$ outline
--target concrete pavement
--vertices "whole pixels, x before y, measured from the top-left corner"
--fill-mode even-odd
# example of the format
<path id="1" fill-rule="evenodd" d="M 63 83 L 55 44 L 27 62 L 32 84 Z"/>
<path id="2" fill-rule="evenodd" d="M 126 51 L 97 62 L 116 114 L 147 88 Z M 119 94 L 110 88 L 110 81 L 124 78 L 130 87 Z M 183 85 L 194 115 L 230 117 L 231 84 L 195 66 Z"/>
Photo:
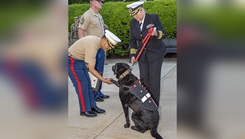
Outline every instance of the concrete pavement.
<path id="1" fill-rule="evenodd" d="M 77 96 L 74 88 L 70 80 L 68 82 L 69 95 L 68 110 L 68 139 L 151 139 L 150 131 L 149 130 L 144 133 L 143 134 L 135 131 L 130 128 L 124 128 L 125 120 L 124 114 L 118 94 L 119 89 L 116 85 L 111 85 L 103 84 L 102 91 L 105 94 L 111 96 L 103 102 L 96 102 L 98 107 L 102 108 L 106 110 L 106 114 L 98 114 L 98 116 L 92 118 L 79 115 L 79 106 Z M 176 85 L 177 81 L 176 77 L 177 69 L 176 62 L 176 58 L 165 58 L 162 66 L 161 85 L 161 94 L 159 111 L 160 113 L 160 119 L 158 129 L 159 134 L 165 139 L 176 139 L 176 115 L 177 94 L 176 96 L 177 89 Z M 129 64 L 127 59 L 107 59 L 108 65 L 105 65 L 104 72 L 104 77 L 111 77 L 116 79 L 112 72 L 111 67 L 117 62 L 125 62 Z M 139 77 L 139 72 L 138 65 L 135 65 L 132 71 L 133 74 Z M 131 126 L 135 124 L 131 120 Z"/>

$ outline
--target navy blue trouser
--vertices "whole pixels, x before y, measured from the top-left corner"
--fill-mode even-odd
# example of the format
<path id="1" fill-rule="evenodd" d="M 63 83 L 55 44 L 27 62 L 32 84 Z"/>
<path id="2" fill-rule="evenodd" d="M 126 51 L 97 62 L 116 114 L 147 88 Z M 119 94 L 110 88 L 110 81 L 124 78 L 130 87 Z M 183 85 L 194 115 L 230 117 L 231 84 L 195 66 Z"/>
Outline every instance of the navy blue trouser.
<path id="1" fill-rule="evenodd" d="M 64 109 L 67 105 L 67 86 L 64 82 L 64 85 L 57 85 L 49 79 L 45 71 L 42 66 L 37 63 L 33 61 L 25 61 L 21 59 L 3 58 L 4 59 L 0 59 L 0 76 L 4 75 L 7 79 L 6 81 L 12 85 L 15 86 L 16 90 L 14 93 L 21 93 L 17 95 L 22 97 L 20 98 L 25 100 L 24 101 L 29 111 L 30 110 L 41 111 L 43 110 L 47 112 L 54 112 L 58 110 Z"/>
<path id="2" fill-rule="evenodd" d="M 103 75 L 104 67 L 105 55 L 105 51 L 101 48 L 100 48 L 97 53 L 96 58 L 95 70 L 101 74 L 102 75 Z M 95 99 L 101 96 L 103 96 L 103 93 L 101 91 L 102 85 L 102 81 L 99 89 L 98 92 L 94 92 L 94 95 Z"/>
<path id="3" fill-rule="evenodd" d="M 87 68 L 84 61 L 78 60 L 71 57 L 68 57 L 68 74 L 76 90 L 77 96 L 78 94 L 78 99 L 80 108 L 80 112 L 84 112 L 91 111 L 91 108 L 95 107 L 96 105 L 93 92 L 92 93 L 92 89 L 90 79 Z"/>

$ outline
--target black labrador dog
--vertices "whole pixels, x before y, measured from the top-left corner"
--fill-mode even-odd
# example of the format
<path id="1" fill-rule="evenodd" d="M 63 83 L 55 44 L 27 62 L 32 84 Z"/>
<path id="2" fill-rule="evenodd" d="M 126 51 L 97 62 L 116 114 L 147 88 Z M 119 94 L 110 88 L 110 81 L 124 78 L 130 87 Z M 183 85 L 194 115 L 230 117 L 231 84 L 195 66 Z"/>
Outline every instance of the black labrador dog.
<path id="1" fill-rule="evenodd" d="M 123 126 L 127 129 L 130 125 L 129 114 L 129 109 L 130 107 L 133 111 L 131 118 L 135 125 L 130 128 L 139 132 L 143 133 L 147 130 L 150 130 L 152 136 L 157 139 L 162 139 L 162 137 L 158 134 L 157 129 L 159 121 L 159 114 L 158 110 L 149 110 L 145 108 L 144 109 L 143 102 L 133 94 L 129 91 L 130 86 L 134 85 L 135 81 L 139 80 L 136 76 L 131 73 L 131 71 L 130 66 L 126 63 L 116 63 L 112 68 L 112 69 L 118 80 L 118 81 L 113 80 L 112 82 L 119 87 L 119 96 L 121 101 L 125 116 L 126 120 L 126 124 Z"/>

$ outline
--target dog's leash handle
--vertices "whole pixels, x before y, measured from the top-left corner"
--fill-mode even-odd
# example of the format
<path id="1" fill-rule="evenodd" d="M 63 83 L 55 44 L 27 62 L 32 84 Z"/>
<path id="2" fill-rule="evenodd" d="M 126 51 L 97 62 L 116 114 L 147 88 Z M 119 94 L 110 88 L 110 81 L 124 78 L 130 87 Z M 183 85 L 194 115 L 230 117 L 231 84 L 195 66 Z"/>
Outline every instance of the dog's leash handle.
<path id="1" fill-rule="evenodd" d="M 143 51 L 146 46 L 146 45 L 148 42 L 154 29 L 155 28 L 150 28 L 148 31 L 147 35 L 145 37 L 142 41 L 143 45 L 140 51 L 136 57 L 134 61 L 135 64 L 138 60 Z M 133 65 L 134 65 L 134 64 L 133 63 Z"/>
<path id="2" fill-rule="evenodd" d="M 131 70 L 135 64 L 134 62 L 131 67 Z"/>

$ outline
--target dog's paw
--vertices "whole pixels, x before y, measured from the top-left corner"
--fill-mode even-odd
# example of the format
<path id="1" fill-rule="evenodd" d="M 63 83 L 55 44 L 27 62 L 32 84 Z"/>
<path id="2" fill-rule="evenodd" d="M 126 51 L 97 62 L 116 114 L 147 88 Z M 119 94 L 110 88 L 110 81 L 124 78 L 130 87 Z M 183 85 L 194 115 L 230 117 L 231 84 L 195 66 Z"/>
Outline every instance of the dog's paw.
<path id="1" fill-rule="evenodd" d="M 131 129 L 137 131 L 141 133 L 143 133 L 147 130 L 145 129 L 140 129 L 135 126 L 131 126 Z"/>
<path id="2" fill-rule="evenodd" d="M 129 128 L 130 127 L 130 123 L 126 123 L 125 125 L 124 123 L 124 128 Z"/>
<path id="3" fill-rule="evenodd" d="M 137 127 L 135 126 L 131 126 L 131 129 L 134 130 L 139 131 Z"/>

